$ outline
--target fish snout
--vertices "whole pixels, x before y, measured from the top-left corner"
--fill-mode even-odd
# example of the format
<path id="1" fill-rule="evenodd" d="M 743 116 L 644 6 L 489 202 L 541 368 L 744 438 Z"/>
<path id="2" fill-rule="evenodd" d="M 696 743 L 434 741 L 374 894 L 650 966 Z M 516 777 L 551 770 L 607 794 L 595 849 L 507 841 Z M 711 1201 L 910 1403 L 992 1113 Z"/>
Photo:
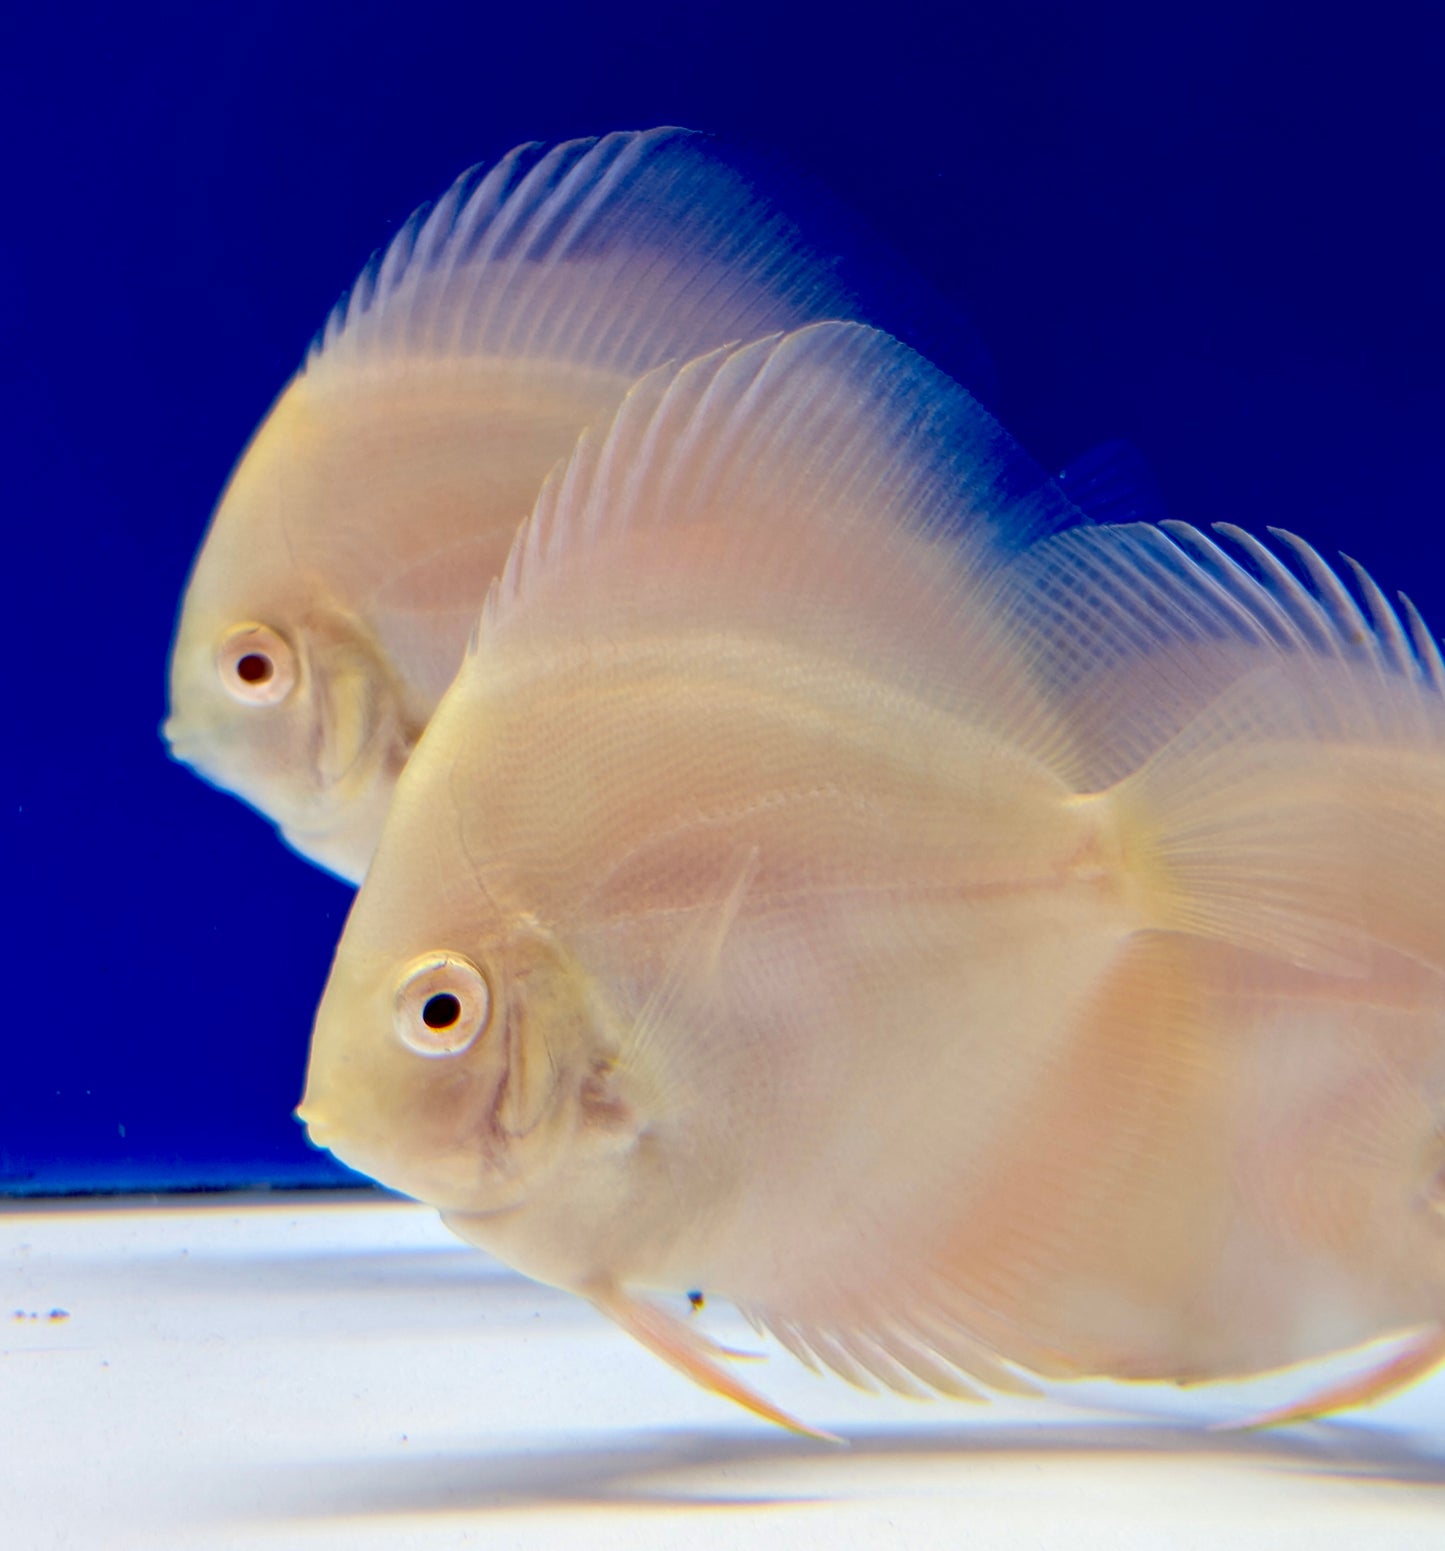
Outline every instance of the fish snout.
<path id="1" fill-rule="evenodd" d="M 177 718 L 173 713 L 162 720 L 157 729 L 158 735 L 172 758 L 184 763 L 189 763 L 187 756 L 188 745 L 183 732 L 177 725 Z"/>
<path id="2" fill-rule="evenodd" d="M 330 1140 L 335 1136 L 334 1127 L 329 1127 L 315 1104 L 303 1098 L 302 1102 L 293 1110 L 293 1117 L 304 1129 L 309 1143 L 318 1149 L 330 1150 Z"/>
<path id="3" fill-rule="evenodd" d="M 171 759 L 187 767 L 208 782 L 214 781 L 209 766 L 207 741 L 204 735 L 187 726 L 178 714 L 172 713 L 160 723 L 157 732 Z"/>

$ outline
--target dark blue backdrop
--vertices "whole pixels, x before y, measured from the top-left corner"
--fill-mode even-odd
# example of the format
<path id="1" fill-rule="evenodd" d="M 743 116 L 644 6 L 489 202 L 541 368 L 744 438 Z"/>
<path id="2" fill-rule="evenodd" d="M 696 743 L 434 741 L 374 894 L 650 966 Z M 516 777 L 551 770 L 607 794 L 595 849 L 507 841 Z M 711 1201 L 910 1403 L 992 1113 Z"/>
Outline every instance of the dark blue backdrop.
<path id="1" fill-rule="evenodd" d="M 542 7 L 213 0 L 209 5 L 59 6 L 9 16 L 4 38 L 0 357 L 10 629 L 6 982 L 0 1097 L 0 1186 L 21 1190 L 338 1179 L 291 1123 L 312 1011 L 349 893 L 285 852 L 259 820 L 166 761 L 156 735 L 175 603 L 207 514 L 242 443 L 340 291 L 394 223 L 470 163 L 517 143 L 672 121 L 751 138 L 828 187 L 974 319 L 994 360 L 1000 416 L 1051 467 L 1112 436 L 1142 449 L 1178 517 L 1293 526 L 1328 552 L 1342 545 L 1445 626 L 1439 537 L 1445 387 L 1443 38 L 1427 7 L 1339 12 L 1290 4 L 1102 6 L 963 1 L 937 6 L 695 1 Z"/>

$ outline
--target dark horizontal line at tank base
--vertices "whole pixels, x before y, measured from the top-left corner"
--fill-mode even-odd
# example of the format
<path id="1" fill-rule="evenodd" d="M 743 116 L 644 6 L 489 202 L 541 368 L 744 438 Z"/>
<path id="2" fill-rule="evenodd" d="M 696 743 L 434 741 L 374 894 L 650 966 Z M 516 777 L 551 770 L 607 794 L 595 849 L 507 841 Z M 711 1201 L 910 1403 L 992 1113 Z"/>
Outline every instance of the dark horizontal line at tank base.
<path id="1" fill-rule="evenodd" d="M 51 1166 L 31 1172 L 0 1174 L 0 1211 L 38 1201 L 58 1204 L 116 1198 L 145 1198 L 159 1204 L 197 1205 L 211 1196 L 228 1200 L 243 1196 L 271 1199 L 285 1195 L 311 1200 L 330 1195 L 342 1200 L 356 1198 L 364 1200 L 407 1199 L 341 1168 L 325 1171 L 278 1170 L 238 1164 L 207 1169 L 131 1166 L 127 1167 Z"/>
<path id="2" fill-rule="evenodd" d="M 0 1189 L 0 1221 L 13 1217 L 95 1212 L 235 1211 L 255 1207 L 366 1207 L 415 1205 L 412 1199 L 371 1184 L 351 1187 L 327 1185 L 202 1187 L 168 1190 L 100 1190 L 45 1194 L 9 1195 Z"/>

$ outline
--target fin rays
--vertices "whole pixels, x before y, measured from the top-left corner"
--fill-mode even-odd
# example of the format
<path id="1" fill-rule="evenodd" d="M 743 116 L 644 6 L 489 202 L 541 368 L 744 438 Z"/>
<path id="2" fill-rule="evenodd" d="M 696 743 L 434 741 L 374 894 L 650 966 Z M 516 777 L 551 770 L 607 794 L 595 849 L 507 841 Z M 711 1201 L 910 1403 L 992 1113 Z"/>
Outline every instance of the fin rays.
<path id="1" fill-rule="evenodd" d="M 707 137 L 673 127 L 549 145 L 519 145 L 490 168 L 470 168 L 435 205 L 416 210 L 385 249 L 374 255 L 326 323 L 307 357 L 307 371 L 401 354 L 546 359 L 633 376 L 670 357 L 686 359 L 724 339 L 854 313 L 856 300 L 833 276 L 831 266 L 745 178 L 713 152 Z"/>

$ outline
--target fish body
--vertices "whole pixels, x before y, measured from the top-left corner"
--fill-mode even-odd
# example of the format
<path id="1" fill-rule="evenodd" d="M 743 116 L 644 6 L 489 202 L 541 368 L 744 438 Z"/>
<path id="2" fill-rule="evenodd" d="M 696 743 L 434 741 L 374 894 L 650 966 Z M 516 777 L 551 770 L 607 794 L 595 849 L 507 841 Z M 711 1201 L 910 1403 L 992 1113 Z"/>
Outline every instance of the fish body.
<path id="1" fill-rule="evenodd" d="M 464 175 L 433 210 L 421 209 L 363 274 L 254 435 L 221 498 L 187 587 L 172 653 L 167 738 L 174 755 L 273 819 L 292 848 L 353 883 L 364 874 L 399 770 L 460 661 L 479 606 L 551 466 L 570 452 L 582 427 L 611 414 L 636 378 L 659 363 L 825 316 L 850 316 L 854 300 L 792 226 L 697 134 L 663 129 L 518 150 Z"/>
<path id="2" fill-rule="evenodd" d="M 1414 1365 L 1432 1362 L 1445 1316 L 1445 906 L 1430 887 L 1445 851 L 1445 671 L 1422 629 L 1412 635 L 1373 593 L 1369 620 L 1344 595 L 1247 569 L 1193 529 L 1088 528 L 969 397 L 896 342 L 859 326 L 824 324 L 650 374 L 548 483 L 488 602 L 467 657 L 401 778 L 375 861 L 348 921 L 317 1020 L 301 1118 L 343 1160 L 439 1207 L 457 1232 L 531 1275 L 582 1294 L 685 1373 L 785 1423 L 646 1294 L 699 1288 L 730 1298 L 804 1360 L 909 1392 L 1020 1388 L 1027 1374 L 1200 1381 L 1281 1367 L 1387 1333 L 1422 1332 Z"/>

